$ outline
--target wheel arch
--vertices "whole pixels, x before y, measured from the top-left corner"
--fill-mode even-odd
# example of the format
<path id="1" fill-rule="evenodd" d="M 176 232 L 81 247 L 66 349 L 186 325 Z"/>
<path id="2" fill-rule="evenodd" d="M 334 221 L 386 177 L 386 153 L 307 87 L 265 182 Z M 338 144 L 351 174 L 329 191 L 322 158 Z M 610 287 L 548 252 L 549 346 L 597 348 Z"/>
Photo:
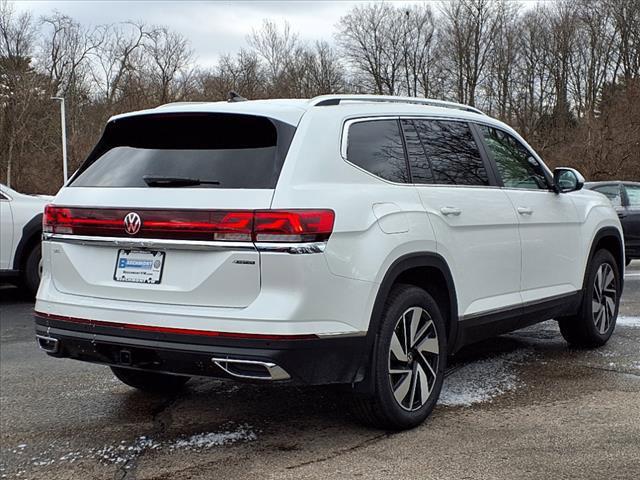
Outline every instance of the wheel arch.
<path id="1" fill-rule="evenodd" d="M 400 283 L 412 284 L 428 290 L 435 297 L 436 301 L 445 299 L 448 307 L 443 313 L 447 330 L 447 340 L 449 353 L 455 352 L 459 346 L 458 337 L 458 314 L 457 297 L 453 277 L 448 265 L 442 256 L 436 253 L 428 252 L 417 252 L 404 255 L 396 259 L 388 268 L 378 289 L 372 310 L 367 336 L 365 354 L 353 385 L 356 392 L 371 394 L 375 389 L 373 377 L 370 373 L 375 367 L 376 349 L 378 333 L 385 301 L 394 285 Z"/>
<path id="2" fill-rule="evenodd" d="M 42 220 L 43 214 L 41 213 L 33 217 L 28 223 L 24 225 L 21 238 L 17 246 L 13 262 L 13 269 L 23 273 L 26 260 L 29 253 L 35 245 L 41 241 L 42 229 Z"/>
<path id="3" fill-rule="evenodd" d="M 597 231 L 592 241 L 586 266 L 583 277 L 583 290 L 585 289 L 588 275 L 589 267 L 596 252 L 601 249 L 605 249 L 611 252 L 616 261 L 620 275 L 620 292 L 622 292 L 624 284 L 624 270 L 625 266 L 624 257 L 624 241 L 622 235 L 618 229 L 614 227 L 604 227 Z"/>

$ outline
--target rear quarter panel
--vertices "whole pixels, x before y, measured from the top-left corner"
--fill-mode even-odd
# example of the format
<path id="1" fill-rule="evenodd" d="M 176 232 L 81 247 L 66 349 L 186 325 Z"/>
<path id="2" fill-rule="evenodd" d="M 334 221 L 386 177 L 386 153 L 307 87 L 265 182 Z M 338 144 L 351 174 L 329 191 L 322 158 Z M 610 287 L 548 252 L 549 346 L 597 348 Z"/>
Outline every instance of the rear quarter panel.
<path id="1" fill-rule="evenodd" d="M 329 270 L 333 275 L 371 283 L 370 292 L 367 299 L 356 299 L 360 304 L 364 301 L 366 305 L 358 322 L 366 330 L 377 292 L 387 270 L 396 259 L 408 253 L 436 251 L 435 237 L 416 188 L 411 185 L 400 185 L 385 181 L 362 170 L 343 159 L 340 152 L 342 128 L 346 118 L 337 116 L 335 108 L 317 108 L 304 116 L 299 125 L 283 168 L 273 199 L 272 208 L 328 208 L 335 211 L 335 225 L 324 254 Z"/>

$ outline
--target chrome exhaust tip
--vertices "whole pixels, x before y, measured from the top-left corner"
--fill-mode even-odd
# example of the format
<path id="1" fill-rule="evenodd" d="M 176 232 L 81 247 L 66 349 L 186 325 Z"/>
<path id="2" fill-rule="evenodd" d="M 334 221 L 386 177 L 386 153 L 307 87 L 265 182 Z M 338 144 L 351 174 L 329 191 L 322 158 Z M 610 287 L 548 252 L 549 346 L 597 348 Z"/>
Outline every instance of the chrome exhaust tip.
<path id="1" fill-rule="evenodd" d="M 274 363 L 268 362 L 248 360 L 225 358 L 212 357 L 211 360 L 220 368 L 228 374 L 234 377 L 245 379 L 274 381 L 291 379 L 290 375 L 281 367 Z"/>
<path id="2" fill-rule="evenodd" d="M 58 353 L 59 349 L 59 340 L 55 338 L 37 334 L 36 336 L 39 348 L 49 353 Z"/>

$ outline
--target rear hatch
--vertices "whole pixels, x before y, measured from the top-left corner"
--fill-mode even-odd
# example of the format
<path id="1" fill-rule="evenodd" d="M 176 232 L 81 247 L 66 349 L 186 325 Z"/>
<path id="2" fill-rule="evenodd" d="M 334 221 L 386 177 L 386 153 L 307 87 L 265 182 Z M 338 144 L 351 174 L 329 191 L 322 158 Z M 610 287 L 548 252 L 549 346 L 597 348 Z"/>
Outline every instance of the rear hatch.
<path id="1" fill-rule="evenodd" d="M 224 113 L 164 113 L 124 117 L 110 122 L 96 148 L 45 214 L 45 234 L 52 242 L 50 267 L 55 288 L 64 293 L 102 298 L 198 306 L 243 307 L 248 305 L 260 292 L 260 261 L 251 236 L 254 210 L 269 209 L 276 183 L 295 129 L 287 123 L 259 116 Z"/>

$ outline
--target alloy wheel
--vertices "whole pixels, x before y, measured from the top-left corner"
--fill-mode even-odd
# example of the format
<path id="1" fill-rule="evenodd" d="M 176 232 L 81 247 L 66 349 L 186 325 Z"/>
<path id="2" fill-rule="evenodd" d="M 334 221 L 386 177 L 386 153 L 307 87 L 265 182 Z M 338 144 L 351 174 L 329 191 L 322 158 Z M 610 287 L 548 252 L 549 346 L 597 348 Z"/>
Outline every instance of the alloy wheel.
<path id="1" fill-rule="evenodd" d="M 391 338 L 388 366 L 389 379 L 393 394 L 398 404 L 405 410 L 412 411 L 420 409 L 428 400 L 436 382 L 439 359 L 439 349 L 438 334 L 434 323 L 428 313 L 422 307 L 411 307 L 404 312 L 398 320 Z"/>
<path id="2" fill-rule="evenodd" d="M 611 326 L 615 314 L 617 294 L 617 288 L 615 276 L 612 267 L 607 263 L 603 263 L 599 267 L 595 277 L 592 298 L 592 314 L 594 323 L 596 328 L 600 334 L 605 334 Z"/>

